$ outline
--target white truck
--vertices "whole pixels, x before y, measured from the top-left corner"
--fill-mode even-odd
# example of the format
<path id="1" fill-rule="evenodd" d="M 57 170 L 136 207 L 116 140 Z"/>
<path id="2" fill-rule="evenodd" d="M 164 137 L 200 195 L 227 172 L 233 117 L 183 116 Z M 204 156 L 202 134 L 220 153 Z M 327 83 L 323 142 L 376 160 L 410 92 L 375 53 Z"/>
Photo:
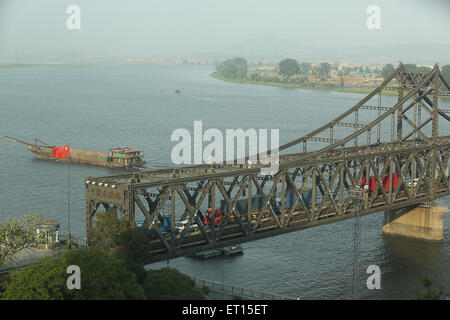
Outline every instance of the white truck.
<path id="1" fill-rule="evenodd" d="M 177 233 L 179 234 L 183 232 L 188 222 L 188 220 L 180 220 L 182 221 L 177 221 L 175 224 L 175 233 Z M 191 224 L 188 231 L 191 232 L 193 232 L 198 231 L 198 225 L 196 224 Z"/>

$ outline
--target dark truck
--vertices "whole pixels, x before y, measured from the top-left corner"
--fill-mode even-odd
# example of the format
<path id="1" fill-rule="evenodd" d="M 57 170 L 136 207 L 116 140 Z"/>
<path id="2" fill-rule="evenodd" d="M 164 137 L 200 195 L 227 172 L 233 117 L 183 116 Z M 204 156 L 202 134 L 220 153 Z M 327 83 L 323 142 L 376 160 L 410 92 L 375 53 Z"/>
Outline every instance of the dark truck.
<path id="1" fill-rule="evenodd" d="M 243 196 L 238 199 L 235 208 L 235 214 L 238 214 L 242 220 L 246 220 L 248 215 L 248 196 Z M 264 196 L 260 194 L 254 194 L 251 198 L 251 213 L 253 218 L 260 213 L 260 211 L 263 206 Z M 285 197 L 285 201 L 284 205 L 285 209 L 290 209 L 294 204 L 295 200 L 297 196 L 295 192 L 287 192 Z M 306 188 L 302 193 L 302 198 L 305 204 L 308 205 L 311 203 L 312 195 L 312 188 Z M 281 214 L 281 198 L 277 197 L 270 200 L 276 214 Z M 221 198 L 220 203 L 220 211 L 221 213 L 227 210 L 227 204 L 225 200 Z M 297 207 L 301 206 L 301 201 L 297 201 Z M 230 218 L 233 220 L 234 216 Z"/>
<path id="2" fill-rule="evenodd" d="M 158 227 L 160 231 L 160 232 L 164 233 L 172 231 L 171 230 L 171 219 L 168 217 L 163 217 L 163 223 L 158 223 Z M 143 224 L 145 220 L 139 220 L 135 222 L 138 227 L 142 227 Z M 156 235 L 156 233 L 154 229 L 149 229 L 148 232 L 150 236 Z"/>
<path id="3" fill-rule="evenodd" d="M 284 206 L 285 207 L 283 208 L 288 210 L 292 207 L 293 207 L 297 196 L 295 192 L 287 192 L 285 196 Z M 311 202 L 312 198 L 312 188 L 304 188 L 307 189 L 302 192 L 302 199 L 304 203 L 308 206 Z M 274 210 L 276 214 L 281 214 L 282 204 L 282 197 L 278 197 L 274 199 L 272 197 L 272 203 Z M 297 207 L 301 206 L 301 202 L 300 199 L 297 203 Z"/>

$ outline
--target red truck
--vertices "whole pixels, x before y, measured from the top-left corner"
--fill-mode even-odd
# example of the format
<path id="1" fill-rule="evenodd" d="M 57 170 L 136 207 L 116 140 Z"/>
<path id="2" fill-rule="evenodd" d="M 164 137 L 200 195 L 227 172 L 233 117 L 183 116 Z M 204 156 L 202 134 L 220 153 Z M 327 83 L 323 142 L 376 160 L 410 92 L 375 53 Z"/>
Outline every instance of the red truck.
<path id="1" fill-rule="evenodd" d="M 204 224 L 206 225 L 210 225 L 211 223 L 212 218 L 213 214 L 213 209 L 208 209 L 205 215 L 204 220 Z M 222 212 L 220 209 L 216 209 L 215 211 L 214 209 L 214 224 L 217 224 L 221 222 L 222 218 Z"/>
<path id="2" fill-rule="evenodd" d="M 359 185 L 363 188 L 366 184 L 368 185 L 368 190 L 371 191 L 375 190 L 376 186 L 376 179 L 374 176 L 370 176 L 367 184 L 366 179 L 367 178 L 363 177 Z M 382 179 L 382 183 L 385 190 L 385 191 L 389 191 L 390 177 L 389 175 L 385 175 Z M 393 177 L 392 186 L 394 188 L 396 188 L 398 184 L 398 174 L 393 174 L 392 177 Z"/>

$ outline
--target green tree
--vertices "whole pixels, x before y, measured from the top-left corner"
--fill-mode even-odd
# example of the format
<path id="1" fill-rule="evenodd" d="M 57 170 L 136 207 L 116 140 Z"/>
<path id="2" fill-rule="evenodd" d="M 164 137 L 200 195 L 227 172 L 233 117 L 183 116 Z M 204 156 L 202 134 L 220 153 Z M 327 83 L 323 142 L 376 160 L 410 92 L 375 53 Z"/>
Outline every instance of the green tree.
<path id="1" fill-rule="evenodd" d="M 236 67 L 231 59 L 229 59 L 219 63 L 216 67 L 216 72 L 220 75 L 226 78 L 231 79 L 236 79 L 237 75 L 237 71 Z"/>
<path id="2" fill-rule="evenodd" d="M 443 294 L 443 287 L 441 286 L 437 292 L 432 286 L 432 280 L 425 276 L 421 281 L 422 285 L 424 286 L 425 290 L 424 292 L 416 292 L 416 300 L 439 300 L 442 298 Z"/>
<path id="3" fill-rule="evenodd" d="M 233 62 L 236 68 L 236 78 L 239 79 L 246 79 L 247 77 L 247 73 L 248 67 L 247 62 L 244 58 L 238 57 L 237 57 L 233 59 Z"/>
<path id="4" fill-rule="evenodd" d="M 113 255 L 108 255 L 97 250 L 85 249 L 74 249 L 63 252 L 59 258 L 44 257 L 36 263 L 31 264 L 21 270 L 12 272 L 4 285 L 4 291 L 0 297 L 3 299 L 26 300 L 75 300 L 98 299 L 145 299 L 144 289 L 139 285 L 136 274 L 130 271 L 123 260 Z M 68 290 L 67 283 L 67 267 L 71 265 L 76 265 L 80 267 L 81 289 Z"/>
<path id="5" fill-rule="evenodd" d="M 294 59 L 288 59 L 290 58 L 280 61 L 278 65 L 279 69 L 279 74 L 286 77 L 290 77 L 294 75 L 299 73 L 299 66 L 298 62 Z"/>
<path id="6" fill-rule="evenodd" d="M 407 71 L 413 72 L 417 71 L 417 66 L 418 65 L 414 64 L 405 63 L 404 66 Z"/>
<path id="7" fill-rule="evenodd" d="M 321 63 L 319 68 L 318 73 L 319 78 L 323 81 L 325 81 L 330 77 L 331 69 L 331 65 L 328 63 Z"/>
<path id="8" fill-rule="evenodd" d="M 161 300 L 165 300 L 169 299 L 174 300 L 200 300 L 205 299 L 205 295 L 203 291 L 195 287 L 195 283 L 194 280 L 175 269 L 171 268 L 163 268 L 158 270 L 148 270 L 146 276 L 143 286 L 146 294 L 147 299 Z"/>
<path id="9" fill-rule="evenodd" d="M 311 63 L 303 62 L 301 64 L 300 62 L 299 69 L 299 73 L 302 74 L 307 74 L 305 75 L 309 74 L 312 69 L 312 67 Z"/>
<path id="10" fill-rule="evenodd" d="M 441 68 L 441 73 L 449 86 L 450 86 L 450 65 L 446 65 Z M 441 82 L 441 90 L 449 91 L 450 89 L 447 88 L 443 82 Z"/>
<path id="11" fill-rule="evenodd" d="M 407 63 L 403 65 L 407 71 L 414 72 L 427 72 L 431 71 L 431 69 L 430 67 L 422 66 L 418 66 L 415 64 L 409 64 Z"/>
<path id="12" fill-rule="evenodd" d="M 250 79 L 253 81 L 259 81 L 260 79 L 260 77 L 258 73 L 255 72 L 250 74 Z"/>
<path id="13" fill-rule="evenodd" d="M 395 70 L 393 65 L 391 64 L 386 64 L 382 69 L 381 73 L 383 78 L 386 79 L 391 75 L 394 71 Z"/>
<path id="14" fill-rule="evenodd" d="M 216 72 L 220 75 L 226 78 L 231 79 L 247 79 L 247 72 L 248 68 L 247 61 L 243 58 L 237 57 L 233 59 L 228 59 L 216 65 Z"/>
<path id="15" fill-rule="evenodd" d="M 0 266 L 6 266 L 14 263 L 18 261 L 18 253 L 22 250 L 36 247 L 42 239 L 36 232 L 37 226 L 46 222 L 45 218 L 39 214 L 27 214 L 20 218 L 9 218 L 0 225 Z"/>
<path id="16" fill-rule="evenodd" d="M 137 224 L 130 224 L 128 220 L 124 218 L 119 219 L 117 216 L 103 212 L 96 213 L 97 218 L 93 226 L 87 230 L 87 234 L 88 242 L 90 247 L 98 249 L 107 253 L 112 253 L 129 256 L 132 260 L 138 263 L 148 263 L 151 259 L 150 251 L 151 251 L 149 235 L 143 228 L 135 226 Z"/>

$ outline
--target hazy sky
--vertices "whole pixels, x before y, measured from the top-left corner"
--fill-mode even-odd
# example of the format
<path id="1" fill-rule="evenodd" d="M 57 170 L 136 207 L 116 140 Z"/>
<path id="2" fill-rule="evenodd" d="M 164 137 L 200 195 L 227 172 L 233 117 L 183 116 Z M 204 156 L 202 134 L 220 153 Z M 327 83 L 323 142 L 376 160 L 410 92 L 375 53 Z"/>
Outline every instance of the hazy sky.
<path id="1" fill-rule="evenodd" d="M 236 43 L 268 34 L 302 44 L 323 47 L 341 47 L 365 44 L 384 45 L 403 43 L 435 43 L 450 44 L 450 0 L 444 0 L 308 0 L 279 0 L 275 1 L 257 0 L 107 0 L 0 0 L 0 58 L 14 56 L 16 51 L 25 56 L 45 56 L 103 54 L 122 56 L 188 55 L 195 53 L 212 52 Z M 66 28 L 67 8 L 71 3 L 81 8 L 81 30 L 70 31 Z M 366 10 L 369 5 L 378 5 L 381 9 L 381 30 L 368 30 L 366 26 L 367 15 Z"/>

